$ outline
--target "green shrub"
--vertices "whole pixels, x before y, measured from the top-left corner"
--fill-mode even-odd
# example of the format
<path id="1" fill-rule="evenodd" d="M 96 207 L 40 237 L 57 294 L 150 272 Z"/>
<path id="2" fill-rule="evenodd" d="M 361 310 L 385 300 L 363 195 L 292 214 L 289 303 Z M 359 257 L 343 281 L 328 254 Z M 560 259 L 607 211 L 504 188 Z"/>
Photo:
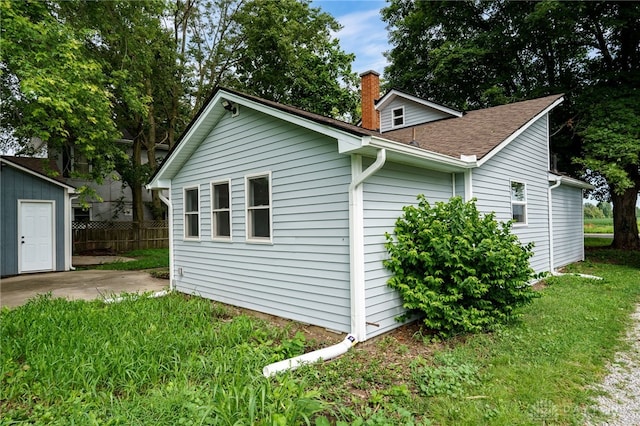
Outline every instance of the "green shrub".
<path id="1" fill-rule="evenodd" d="M 418 312 L 424 314 L 424 323 L 444 337 L 465 332 L 479 332 L 511 319 L 515 316 L 514 309 L 530 302 L 536 295 L 527 283 L 536 277 L 528 262 L 533 253 L 533 243 L 522 246 L 516 236 L 510 233 L 511 223 L 498 223 L 491 214 L 481 216 L 475 205 L 475 200 L 466 203 L 459 197 L 452 198 L 448 203 L 438 202 L 432 207 L 421 194 L 417 206 L 407 206 L 403 208 L 403 215 L 396 221 L 394 235 L 386 234 L 386 247 L 391 257 L 383 263 L 393 274 L 387 285 L 399 291 L 403 299 L 403 306 L 411 313 Z"/>

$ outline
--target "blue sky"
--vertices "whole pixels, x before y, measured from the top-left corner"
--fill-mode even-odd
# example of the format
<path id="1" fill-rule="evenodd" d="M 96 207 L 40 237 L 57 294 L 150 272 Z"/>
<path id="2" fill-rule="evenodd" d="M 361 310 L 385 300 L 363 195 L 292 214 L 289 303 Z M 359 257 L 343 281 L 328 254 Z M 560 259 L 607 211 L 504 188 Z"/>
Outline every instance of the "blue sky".
<path id="1" fill-rule="evenodd" d="M 382 0 L 312 0 L 312 6 L 320 8 L 335 17 L 344 28 L 335 35 L 340 41 L 341 48 L 346 52 L 355 54 L 356 58 L 351 69 L 358 74 L 368 70 L 373 70 L 382 74 L 387 61 L 383 54 L 388 48 L 386 24 L 380 20 L 380 9 L 386 6 L 386 2 Z"/>

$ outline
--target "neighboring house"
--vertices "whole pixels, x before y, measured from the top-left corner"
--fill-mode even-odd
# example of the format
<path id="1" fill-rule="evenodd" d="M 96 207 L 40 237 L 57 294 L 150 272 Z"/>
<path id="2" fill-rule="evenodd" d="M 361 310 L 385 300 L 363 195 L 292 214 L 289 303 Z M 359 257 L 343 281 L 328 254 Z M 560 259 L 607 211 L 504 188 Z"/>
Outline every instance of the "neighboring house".
<path id="1" fill-rule="evenodd" d="M 67 183 L 77 188 L 85 185 L 93 188 L 103 201 L 89 200 L 89 207 L 81 206 L 78 200 L 73 201 L 72 216 L 74 221 L 132 221 L 132 200 L 131 189 L 125 185 L 119 175 L 115 172 L 105 178 L 103 183 L 99 185 L 92 181 L 71 177 L 74 171 L 89 173 L 90 165 L 84 157 L 75 154 L 73 146 L 67 146 L 63 151 L 57 155 L 55 160 L 58 167 L 62 172 L 63 177 Z M 152 201 L 151 192 L 143 189 L 144 219 L 149 221 L 153 218 L 148 203 Z M 132 136 L 125 132 L 124 137 L 114 142 L 119 144 L 128 155 L 132 155 Z M 163 159 L 167 154 L 169 145 L 159 144 L 156 148 L 156 158 Z M 143 148 L 141 154 L 141 164 L 148 163 L 147 151 Z"/>
<path id="2" fill-rule="evenodd" d="M 548 113 L 563 100 L 559 95 L 464 113 L 393 90 L 379 99 L 378 73 L 362 74 L 363 126 L 356 126 L 228 89 L 218 89 L 189 126 L 151 180 L 147 188 L 169 189 L 170 245 L 171 284 L 176 290 L 344 332 L 352 332 L 360 342 L 399 326 L 395 319 L 404 312 L 399 294 L 386 285 L 390 273 L 383 268 L 385 232 L 392 232 L 403 206 L 416 203 L 416 196 L 424 193 L 430 202 L 447 201 L 451 196 L 476 197 L 479 210 L 494 213 L 499 221 L 515 220 L 513 231 L 523 243 L 534 241 L 536 245 L 531 263 L 536 271 L 546 271 L 583 258 L 582 227 L 582 191 L 588 184 L 549 171 Z"/>
<path id="3" fill-rule="evenodd" d="M 4 156 L 0 158 L 0 232 L 1 238 L 0 261 L 0 276 L 7 276 L 33 272 L 66 271 L 71 267 L 71 197 L 75 189 L 57 177 L 50 177 L 50 171 L 57 171 L 54 164 L 44 164 L 49 160 L 38 158 Z"/>

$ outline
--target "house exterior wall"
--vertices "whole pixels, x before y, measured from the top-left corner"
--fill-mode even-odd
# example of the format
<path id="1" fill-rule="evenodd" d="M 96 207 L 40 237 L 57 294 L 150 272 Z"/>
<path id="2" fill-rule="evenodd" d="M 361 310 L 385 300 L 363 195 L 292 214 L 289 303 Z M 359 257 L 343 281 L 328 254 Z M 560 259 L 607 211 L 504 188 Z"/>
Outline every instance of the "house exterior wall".
<path id="1" fill-rule="evenodd" d="M 335 140 L 246 108 L 241 108 L 238 116 L 225 115 L 172 180 L 171 196 L 173 207 L 173 253 L 176 289 L 226 303 L 309 323 L 344 332 L 350 331 L 349 221 L 348 188 L 351 178 L 351 161 L 349 156 L 338 154 Z M 271 172 L 272 244 L 251 243 L 246 241 L 245 175 Z M 211 182 L 229 179 L 231 183 L 232 242 L 214 241 L 211 236 Z M 200 237 L 198 241 L 184 240 L 184 188 L 199 187 Z"/>
<path id="2" fill-rule="evenodd" d="M 549 263 L 548 166 L 548 149 L 547 114 L 539 119 L 499 152 L 479 168 L 473 170 L 472 179 L 473 196 L 478 199 L 477 206 L 480 211 L 486 213 L 495 212 L 497 221 L 507 221 L 512 219 L 511 206 L 511 180 L 526 184 L 527 225 L 513 224 L 512 231 L 524 245 L 535 241 L 534 255 L 530 262 L 535 272 L 549 271 Z"/>
<path id="3" fill-rule="evenodd" d="M 406 99 L 396 98 L 387 105 L 384 109 L 380 111 L 381 123 L 381 132 L 389 131 L 394 129 L 392 125 L 392 110 L 404 106 L 404 125 L 402 126 L 395 127 L 395 129 L 437 120 L 450 117 L 450 115 L 432 108 L 427 107 Z"/>
<path id="4" fill-rule="evenodd" d="M 554 268 L 558 268 L 569 264 L 575 262 L 584 260 L 584 238 L 583 215 L 583 195 L 581 189 L 565 185 L 562 185 L 552 190 L 552 212 L 554 255 Z"/>
<path id="5" fill-rule="evenodd" d="M 401 216 L 403 206 L 417 204 L 417 195 L 424 194 L 429 202 L 446 201 L 451 198 L 453 185 L 451 174 L 431 171 L 393 163 L 389 163 L 365 182 L 363 194 L 364 205 L 365 271 L 366 288 L 365 286 L 366 305 L 367 338 L 386 332 L 399 326 L 395 318 L 405 312 L 399 293 L 386 285 L 391 275 L 384 267 L 382 261 L 389 257 L 385 247 L 385 232 L 393 233 L 396 220 Z"/>
<path id="6" fill-rule="evenodd" d="M 65 217 L 64 213 L 65 195 L 63 188 L 7 165 L 3 165 L 0 174 L 0 192 L 1 196 L 0 213 L 0 235 L 1 239 L 0 260 L 0 276 L 17 275 L 19 270 L 18 259 L 18 200 L 55 200 L 55 248 L 56 254 L 55 271 L 65 271 L 65 240 L 68 236 L 65 233 L 64 225 Z"/>

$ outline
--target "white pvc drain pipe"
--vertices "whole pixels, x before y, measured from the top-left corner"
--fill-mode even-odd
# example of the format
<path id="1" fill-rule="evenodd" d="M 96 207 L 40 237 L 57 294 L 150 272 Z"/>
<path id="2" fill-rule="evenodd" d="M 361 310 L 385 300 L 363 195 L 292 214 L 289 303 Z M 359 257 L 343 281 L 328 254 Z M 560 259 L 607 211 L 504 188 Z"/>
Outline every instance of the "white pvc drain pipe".
<path id="1" fill-rule="evenodd" d="M 328 360 L 335 358 L 345 353 L 357 343 L 354 335 L 350 334 L 341 342 L 335 345 L 281 361 L 267 365 L 263 369 L 263 375 L 266 377 L 270 377 L 282 371 L 289 370 L 293 370 L 305 364 Z"/>

